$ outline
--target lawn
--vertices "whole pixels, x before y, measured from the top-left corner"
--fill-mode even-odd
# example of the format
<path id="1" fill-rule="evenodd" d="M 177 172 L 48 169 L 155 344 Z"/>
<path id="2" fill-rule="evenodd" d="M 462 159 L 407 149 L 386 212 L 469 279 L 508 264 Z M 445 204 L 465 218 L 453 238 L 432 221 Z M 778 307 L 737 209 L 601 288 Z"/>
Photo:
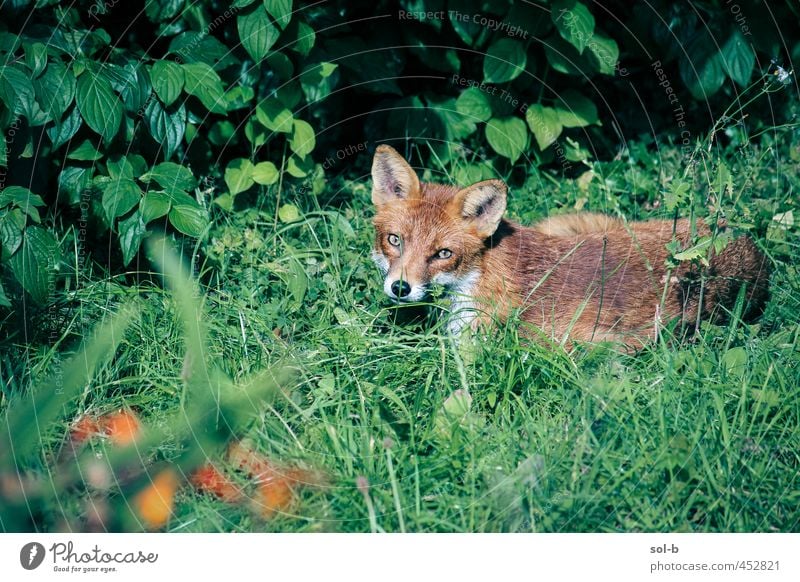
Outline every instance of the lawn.
<path id="1" fill-rule="evenodd" d="M 800 135 L 791 127 L 769 131 L 748 142 L 735 127 L 695 160 L 691 192 L 675 203 L 677 215 L 723 210 L 729 222 L 751 233 L 772 263 L 771 298 L 761 319 L 744 324 L 735 308 L 726 326 L 707 324 L 685 337 L 678 329 L 634 355 L 609 345 L 532 344 L 521 337 L 513 320 L 484 337 L 453 341 L 436 319 L 388 304 L 370 256 L 372 241 L 370 183 L 359 170 L 369 166 L 368 152 L 325 184 L 327 204 L 309 191 L 286 191 L 283 196 L 298 212 L 258 206 L 235 214 L 217 213 L 202 243 L 180 249 L 199 285 L 163 286 L 157 272 L 178 273 L 164 261 L 146 262 L 121 276 L 86 269 L 47 311 L 26 311 L 28 336 L 18 334 L 5 343 L 0 364 L 3 411 L 29 405 L 27 390 L 38 381 L 45 396 L 49 373 L 72 373 L 66 358 L 123 304 L 133 310 L 124 334 L 101 333 L 101 344 L 118 345 L 53 413 L 51 424 L 26 425 L 45 446 L 17 467 L 31 478 L 26 494 L 37 506 L 9 505 L 0 512 L 0 529 L 78 530 L 86 528 L 89 508 L 100 499 L 111 507 L 134 506 L 130 473 L 175 464 L 180 480 L 207 457 L 225 467 L 220 450 L 234 437 L 280 465 L 301 467 L 322 476 L 267 516 L 257 510 L 256 492 L 243 474 L 229 471 L 253 500 L 233 504 L 183 485 L 179 489 L 165 531 L 526 532 L 694 531 L 781 532 L 800 530 L 800 276 L 797 272 L 800 232 L 791 215 L 800 183 Z M 572 178 L 536 168 L 510 192 L 509 215 L 522 223 L 577 209 L 603 211 L 629 220 L 672 217 L 661 196 L 683 173 L 686 159 L 678 144 L 633 142 L 611 161 L 591 162 Z M 91 441 L 76 463 L 60 462 L 75 418 L 121 408 L 133 409 L 143 422 L 142 444 L 122 453 L 101 438 Z M 100 487 L 83 471 L 66 487 L 62 473 L 97 459 L 114 459 L 113 482 Z M 441 181 L 458 172 L 457 165 L 429 169 L 428 178 Z M 177 429 L 181 418 L 202 419 L 188 436 Z M 53 318 L 65 321 L 55 341 L 46 341 Z M 265 379 L 264 370 L 287 372 L 275 388 Z M 225 378 L 197 382 L 197 371 Z M 79 369 L 87 371 L 88 353 L 79 352 Z M 7 500 L 14 472 L 4 471 Z M 192 412 L 199 401 L 209 407 Z"/>

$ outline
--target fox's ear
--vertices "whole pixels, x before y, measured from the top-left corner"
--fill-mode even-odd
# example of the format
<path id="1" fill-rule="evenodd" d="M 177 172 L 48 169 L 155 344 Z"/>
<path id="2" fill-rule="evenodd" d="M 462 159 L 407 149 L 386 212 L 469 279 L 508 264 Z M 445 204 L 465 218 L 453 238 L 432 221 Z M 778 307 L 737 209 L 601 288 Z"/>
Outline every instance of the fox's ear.
<path id="1" fill-rule="evenodd" d="M 506 207 L 507 186 L 500 180 L 487 180 L 475 184 L 459 191 L 454 198 L 454 202 L 460 210 L 462 217 L 467 221 L 474 225 L 479 235 L 486 238 L 494 234 L 504 214 Z"/>
<path id="2" fill-rule="evenodd" d="M 388 145 L 378 145 L 373 159 L 372 170 L 373 187 L 372 192 L 372 201 L 377 206 L 396 200 L 418 197 L 420 188 L 418 177 L 412 168 L 398 152 Z"/>

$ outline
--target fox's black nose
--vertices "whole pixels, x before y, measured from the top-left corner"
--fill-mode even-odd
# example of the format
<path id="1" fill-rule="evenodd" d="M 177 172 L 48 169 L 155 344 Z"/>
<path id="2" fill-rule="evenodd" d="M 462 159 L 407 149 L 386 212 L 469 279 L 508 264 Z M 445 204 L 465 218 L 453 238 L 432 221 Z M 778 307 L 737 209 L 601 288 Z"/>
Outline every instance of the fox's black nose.
<path id="1" fill-rule="evenodd" d="M 392 283 L 391 288 L 392 291 L 396 296 L 401 298 L 409 295 L 411 291 L 410 285 L 405 281 L 399 281 L 399 280 Z"/>

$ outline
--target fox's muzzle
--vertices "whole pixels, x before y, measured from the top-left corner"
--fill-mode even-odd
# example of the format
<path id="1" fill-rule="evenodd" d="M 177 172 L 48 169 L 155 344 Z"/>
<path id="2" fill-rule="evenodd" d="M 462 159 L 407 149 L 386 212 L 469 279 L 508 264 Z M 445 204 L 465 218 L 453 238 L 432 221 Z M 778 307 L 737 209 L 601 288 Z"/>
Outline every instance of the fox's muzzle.
<path id="1" fill-rule="evenodd" d="M 399 302 L 414 302 L 423 300 L 427 294 L 427 286 L 423 285 L 413 285 L 401 278 L 397 278 L 390 276 L 385 279 L 384 286 L 384 292 L 392 299 Z"/>

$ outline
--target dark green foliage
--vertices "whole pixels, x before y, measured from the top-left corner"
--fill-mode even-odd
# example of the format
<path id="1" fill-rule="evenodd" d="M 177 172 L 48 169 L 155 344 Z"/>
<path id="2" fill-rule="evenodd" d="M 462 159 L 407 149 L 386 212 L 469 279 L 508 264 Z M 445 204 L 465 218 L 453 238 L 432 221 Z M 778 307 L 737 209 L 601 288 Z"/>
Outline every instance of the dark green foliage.
<path id="1" fill-rule="evenodd" d="M 627 29 L 606 13 L 625 14 L 629 5 L 613 3 L 603 10 L 576 0 L 539 4 L 466 0 L 382 3 L 361 2 L 302 5 L 282 0 L 195 3 L 148 3 L 144 12 L 120 2 L 52 2 L 4 3 L 0 43 L 0 128 L 15 146 L 4 149 L 0 167 L 9 168 L 8 179 L 44 198 L 49 221 L 42 226 L 79 230 L 78 217 L 91 222 L 96 238 L 84 243 L 114 247 L 110 269 L 131 265 L 148 233 L 165 230 L 197 238 L 205 232 L 212 212 L 232 210 L 251 203 L 271 204 L 283 189 L 315 180 L 317 192 L 331 153 L 364 142 L 429 139 L 439 160 L 447 163 L 454 154 L 445 142 L 460 142 L 485 160 L 486 146 L 501 158 L 490 162 L 503 175 L 515 164 L 581 161 L 590 153 L 579 144 L 608 130 L 600 123 L 614 113 L 610 101 L 633 98 L 618 81 L 649 85 L 655 78 L 647 69 L 657 59 L 673 76 L 674 91 L 706 101 L 723 88 L 728 95 L 753 79 L 757 56 L 782 58 L 754 14 L 759 7 L 746 1 L 735 8 L 712 2 L 695 3 L 692 11 L 664 1 L 637 5 Z M 53 299 L 41 286 L 56 275 L 60 258 L 53 245 L 14 244 L 27 227 L 13 209 L 2 209 L 4 272 L 16 251 L 29 254 L 24 263 L 49 272 L 20 276 L 19 269 L 9 269 L 37 304 Z M 194 174 L 195 183 L 167 184 L 146 178 L 154 166 L 168 161 Z M 792 15 L 789 8 L 775 7 L 778 15 Z"/>

